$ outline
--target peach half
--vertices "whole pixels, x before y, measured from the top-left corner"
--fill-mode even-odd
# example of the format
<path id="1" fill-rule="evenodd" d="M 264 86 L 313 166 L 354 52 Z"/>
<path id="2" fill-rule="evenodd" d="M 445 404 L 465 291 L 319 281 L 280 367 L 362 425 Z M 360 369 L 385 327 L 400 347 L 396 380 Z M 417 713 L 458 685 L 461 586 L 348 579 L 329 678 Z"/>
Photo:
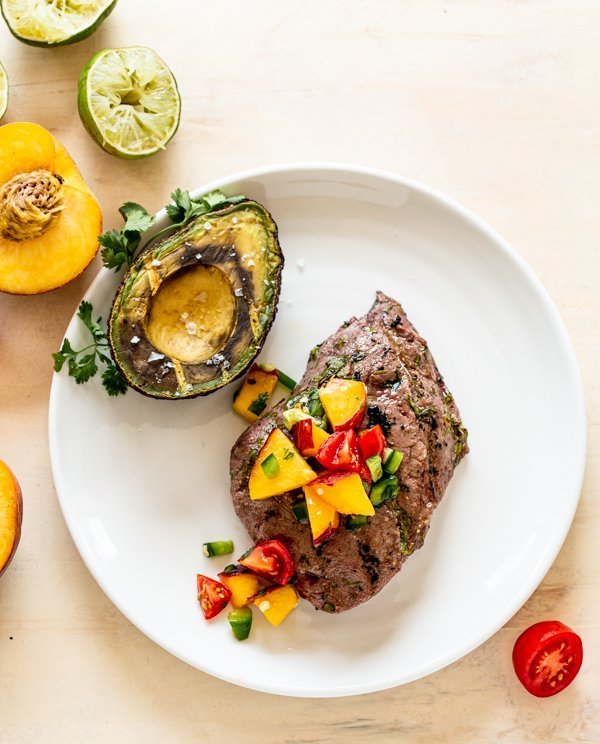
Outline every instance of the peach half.
<path id="1" fill-rule="evenodd" d="M 23 508 L 22 501 L 22 493 L 18 481 L 6 464 L 0 460 L 0 577 L 7 568 L 14 556 L 20 540 Z"/>

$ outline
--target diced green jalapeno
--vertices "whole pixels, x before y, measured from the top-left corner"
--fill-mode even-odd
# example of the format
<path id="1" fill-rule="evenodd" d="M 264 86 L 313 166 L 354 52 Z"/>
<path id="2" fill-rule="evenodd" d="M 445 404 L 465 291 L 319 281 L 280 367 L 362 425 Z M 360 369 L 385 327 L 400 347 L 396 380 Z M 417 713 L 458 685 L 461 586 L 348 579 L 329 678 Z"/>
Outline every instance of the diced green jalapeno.
<path id="1" fill-rule="evenodd" d="M 396 475 L 386 475 L 373 485 L 369 497 L 374 506 L 379 506 L 386 501 L 393 499 L 399 491 L 398 481 Z"/>
<path id="2" fill-rule="evenodd" d="M 391 449 L 385 458 L 383 464 L 383 468 L 387 474 L 393 474 L 397 472 L 403 459 L 403 453 L 397 450 Z"/>
<path id="3" fill-rule="evenodd" d="M 374 482 L 378 481 L 383 475 L 382 462 L 380 455 L 374 455 L 366 459 L 366 463 L 370 471 L 372 478 Z"/>
<path id="4" fill-rule="evenodd" d="M 283 414 L 284 423 L 287 429 L 291 430 L 294 425 L 300 421 L 306 419 L 311 419 L 312 417 L 308 414 L 303 411 L 299 408 L 292 408 L 284 411 Z"/>
<path id="5" fill-rule="evenodd" d="M 309 517 L 308 516 L 307 504 L 305 498 L 297 501 L 292 504 L 292 510 L 296 518 L 300 523 L 304 523 L 308 522 Z"/>
<path id="6" fill-rule="evenodd" d="M 278 474 L 280 470 L 280 466 L 278 461 L 275 455 L 272 453 L 266 458 L 261 462 L 261 466 L 266 477 L 270 479 L 274 478 Z"/>
<path id="7" fill-rule="evenodd" d="M 367 517 L 363 515 L 348 515 L 346 519 L 345 526 L 347 530 L 351 531 L 355 531 L 364 526 L 367 522 Z"/>
<path id="8" fill-rule="evenodd" d="M 240 641 L 247 639 L 250 633 L 252 622 L 252 610 L 248 607 L 244 607 L 234 610 L 227 615 L 228 620 L 235 638 Z"/>
<path id="9" fill-rule="evenodd" d="M 205 556 L 210 557 L 226 555 L 231 554 L 234 550 L 234 543 L 230 539 L 225 541 L 218 541 L 208 542 L 203 544 L 203 552 Z"/>
<path id="10" fill-rule="evenodd" d="M 291 378 L 279 369 L 277 369 L 277 373 L 279 382 L 286 388 L 290 391 L 293 391 L 297 385 L 297 382 Z"/>

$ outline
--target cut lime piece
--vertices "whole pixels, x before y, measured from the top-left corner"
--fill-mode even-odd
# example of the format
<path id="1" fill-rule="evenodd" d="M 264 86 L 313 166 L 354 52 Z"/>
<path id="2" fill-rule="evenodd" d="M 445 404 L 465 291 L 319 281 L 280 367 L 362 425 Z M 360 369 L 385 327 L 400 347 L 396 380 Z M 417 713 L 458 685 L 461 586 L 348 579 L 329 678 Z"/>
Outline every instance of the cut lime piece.
<path id="1" fill-rule="evenodd" d="M 176 81 L 169 68 L 152 49 L 144 47 L 127 47 L 104 50 L 96 54 L 85 67 L 80 75 L 78 87 L 78 105 L 81 121 L 100 146 L 108 153 L 124 158 L 143 158 L 164 149 L 177 130 L 179 124 L 181 103 Z"/>
<path id="2" fill-rule="evenodd" d="M 94 32 L 115 7 L 117 0 L 0 0 L 0 8 L 11 33 L 22 42 L 37 46 L 49 47 L 69 44 L 82 40 Z"/>
<path id="3" fill-rule="evenodd" d="M 6 73 L 1 63 L 0 64 L 0 121 L 5 113 L 7 109 L 8 105 L 8 78 Z"/>

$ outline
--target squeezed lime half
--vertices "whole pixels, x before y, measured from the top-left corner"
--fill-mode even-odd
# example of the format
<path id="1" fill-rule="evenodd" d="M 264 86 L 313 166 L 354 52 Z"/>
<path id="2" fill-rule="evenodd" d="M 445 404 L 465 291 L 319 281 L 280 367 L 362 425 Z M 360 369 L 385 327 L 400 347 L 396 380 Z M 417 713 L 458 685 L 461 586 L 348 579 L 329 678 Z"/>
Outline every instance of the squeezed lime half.
<path id="1" fill-rule="evenodd" d="M 7 109 L 8 105 L 8 78 L 6 73 L 1 63 L 0 64 L 0 121 L 5 113 Z"/>
<path id="2" fill-rule="evenodd" d="M 80 117 L 84 125 L 99 145 L 108 153 L 124 158 L 139 158 L 146 157 L 164 149 L 177 130 L 180 118 L 181 103 L 176 81 L 170 69 L 154 51 L 146 47 L 125 47 L 104 50 L 96 54 L 85 67 L 80 75 L 78 87 L 78 106 Z"/>
<path id="3" fill-rule="evenodd" d="M 69 44 L 82 40 L 94 32 L 115 7 L 117 0 L 0 0 L 0 8 L 11 33 L 22 42 L 33 45 L 49 47 Z"/>

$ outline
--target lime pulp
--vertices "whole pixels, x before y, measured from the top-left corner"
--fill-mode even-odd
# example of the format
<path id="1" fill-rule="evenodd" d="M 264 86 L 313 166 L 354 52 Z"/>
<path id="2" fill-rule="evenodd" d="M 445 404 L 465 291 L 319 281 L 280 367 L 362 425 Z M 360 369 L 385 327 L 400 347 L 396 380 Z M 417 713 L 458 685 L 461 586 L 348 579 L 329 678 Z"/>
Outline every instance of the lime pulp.
<path id="1" fill-rule="evenodd" d="M 6 73 L 1 63 L 0 64 L 0 120 L 4 115 L 8 106 L 8 78 Z"/>
<path id="2" fill-rule="evenodd" d="M 47 0 L 0 0 L 0 7 L 11 33 L 22 42 L 39 46 L 55 46 L 73 43 L 89 36 L 113 10 L 117 0 L 55 0 L 51 2 Z"/>
<path id="3" fill-rule="evenodd" d="M 154 51 L 145 47 L 127 47 L 104 50 L 95 55 L 85 67 L 79 79 L 78 96 L 78 105 L 80 116 L 85 127 L 105 151 L 123 158 L 139 158 L 149 156 L 164 148 L 175 133 L 179 124 L 181 104 L 176 82 L 172 72 Z"/>

